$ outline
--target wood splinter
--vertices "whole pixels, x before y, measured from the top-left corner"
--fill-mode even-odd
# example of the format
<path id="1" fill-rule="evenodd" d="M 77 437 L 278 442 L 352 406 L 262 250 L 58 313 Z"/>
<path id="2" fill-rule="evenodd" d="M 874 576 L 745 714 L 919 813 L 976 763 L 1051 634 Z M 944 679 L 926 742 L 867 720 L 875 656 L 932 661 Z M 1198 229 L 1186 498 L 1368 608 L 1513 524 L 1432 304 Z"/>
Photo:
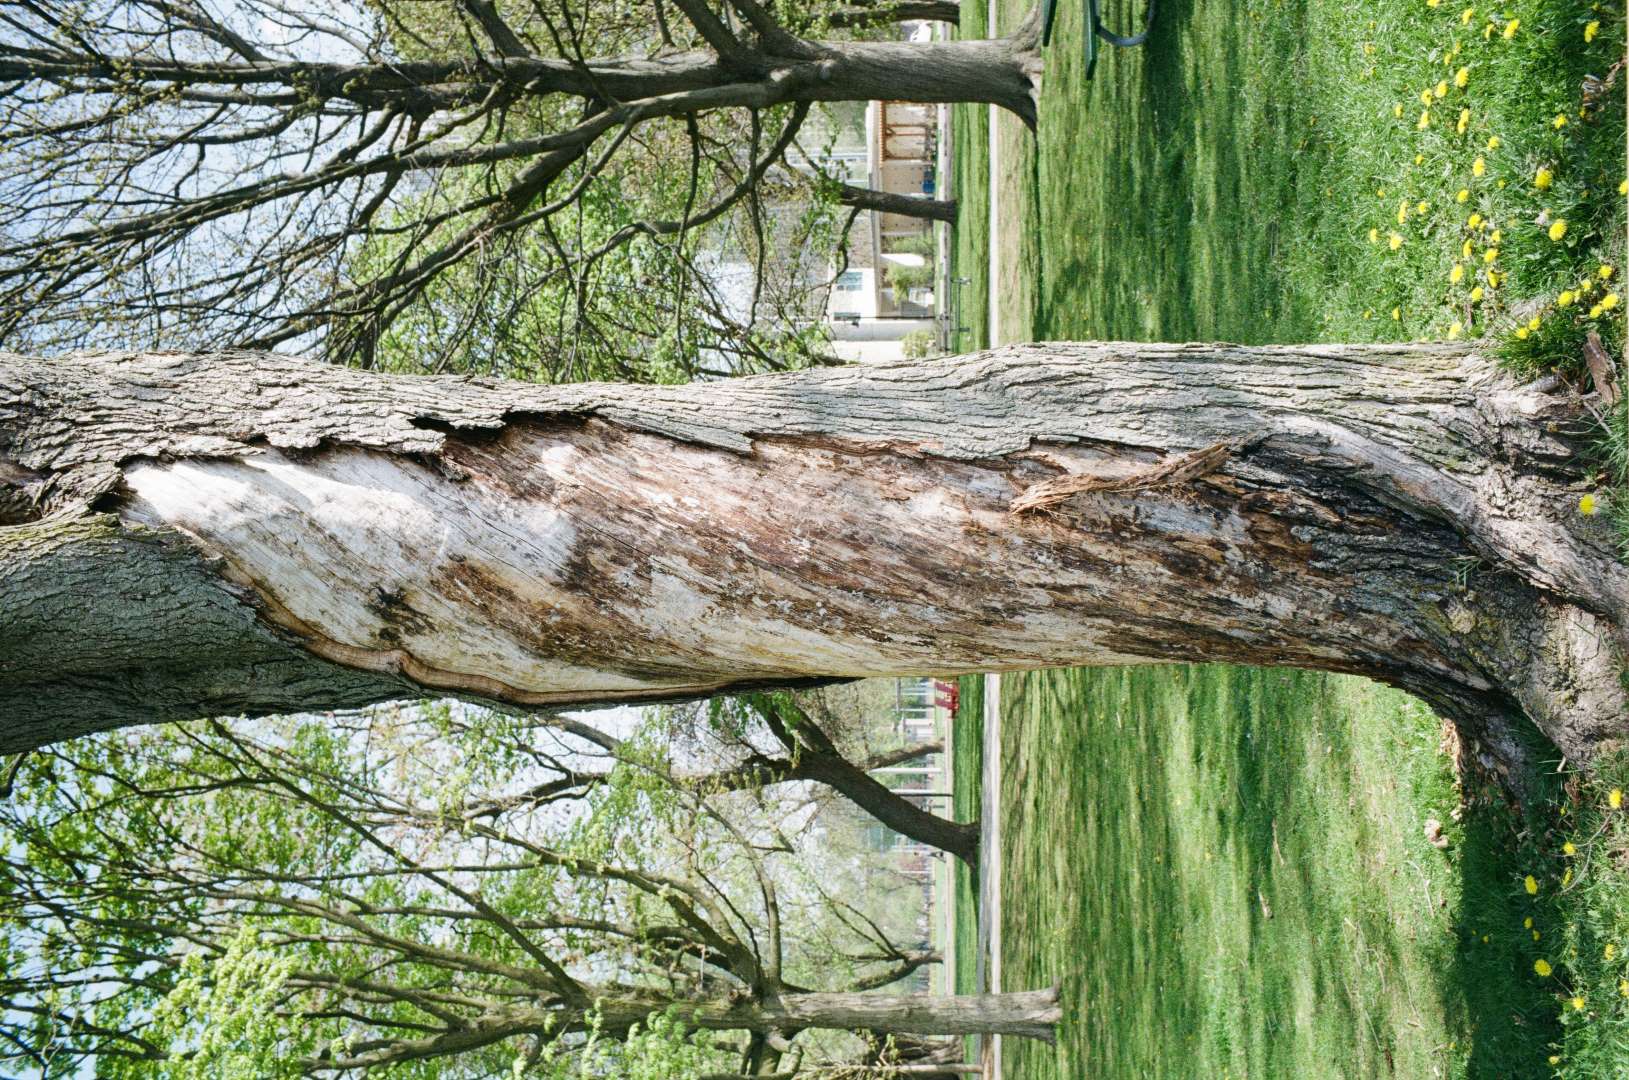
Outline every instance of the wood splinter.
<path id="1" fill-rule="evenodd" d="M 1119 492 L 1178 486 L 1213 472 L 1235 453 L 1250 449 L 1264 441 L 1268 435 L 1260 433 L 1241 440 L 1223 440 L 1200 449 L 1122 474 L 1107 476 L 1086 472 L 1068 474 L 1032 485 L 1011 501 L 1008 511 L 1013 514 L 1046 511 L 1077 494 L 1097 492 Z"/>

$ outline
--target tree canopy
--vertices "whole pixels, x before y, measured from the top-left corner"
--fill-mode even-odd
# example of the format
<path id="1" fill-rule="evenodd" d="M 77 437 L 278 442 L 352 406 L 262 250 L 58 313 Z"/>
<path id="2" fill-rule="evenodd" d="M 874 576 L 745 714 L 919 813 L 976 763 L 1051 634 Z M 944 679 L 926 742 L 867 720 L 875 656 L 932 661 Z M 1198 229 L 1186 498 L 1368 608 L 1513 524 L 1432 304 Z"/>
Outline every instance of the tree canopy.
<path id="1" fill-rule="evenodd" d="M 814 0 L 770 12 L 755 0 L 735 0 L 721 13 L 699 0 L 582 5 L 569 0 L 356 0 L 343 4 L 251 0 L 212 6 L 190 0 L 38 0 L 0 14 L 0 89 L 8 106 L 0 160 L 0 344 L 47 350 L 71 347 L 318 346 L 331 358 L 399 369 L 477 371 L 559 381 L 582 377 L 674 380 L 803 365 L 827 357 L 812 321 L 853 217 L 839 206 L 866 193 L 818 176 L 819 134 L 808 122 L 815 103 L 899 94 L 928 99 L 1015 97 L 1014 50 L 1000 43 L 865 42 L 867 24 L 955 11 L 943 4 L 834 6 Z M 957 65 L 998 79 L 998 88 L 959 78 Z M 752 269 L 731 290 L 721 260 Z M 904 62 L 915 78 L 881 70 Z"/>
<path id="2" fill-rule="evenodd" d="M 808 1069 L 931 1048 L 921 1039 L 869 1040 L 842 1032 L 863 1022 L 799 1009 L 798 1003 L 882 988 L 937 960 L 910 924 L 912 884 L 844 854 L 841 820 L 815 812 L 804 791 L 725 783 L 741 759 L 717 749 L 751 742 L 752 712 L 736 709 L 688 719 L 680 732 L 659 719 L 616 737 L 580 721 L 524 719 L 446 703 L 354 714 L 316 715 L 231 727 L 213 721 L 95 737 L 29 757 L 0 813 L 0 958 L 0 1058 L 52 1077 L 77 1077 L 90 1062 L 101 1076 L 258 1077 L 358 1073 L 390 1065 L 399 1076 L 599 1075 L 668 1076 Z M 875 1026 L 902 1025 L 881 996 Z M 731 766 L 708 779 L 708 762 Z"/>

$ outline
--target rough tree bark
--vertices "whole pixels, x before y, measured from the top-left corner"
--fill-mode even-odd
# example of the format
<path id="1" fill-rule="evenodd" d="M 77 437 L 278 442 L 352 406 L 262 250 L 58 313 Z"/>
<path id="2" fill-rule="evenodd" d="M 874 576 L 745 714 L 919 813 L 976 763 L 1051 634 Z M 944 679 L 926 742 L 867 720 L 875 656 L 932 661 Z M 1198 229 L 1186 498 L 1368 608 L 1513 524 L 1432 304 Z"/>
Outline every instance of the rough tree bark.
<path id="1" fill-rule="evenodd" d="M 433 691 L 535 706 L 670 698 L 836 677 L 1172 660 L 1288 665 L 1364 674 L 1415 692 L 1480 740 L 1491 765 L 1520 758 L 1513 725 L 1527 715 L 1570 757 L 1584 757 L 1628 724 L 1629 570 L 1615 559 L 1607 525 L 1574 510 L 1588 480 L 1574 444 L 1585 431 L 1567 394 L 1515 383 L 1464 345 L 1280 347 L 1042 343 L 918 364 L 829 370 L 692 386 L 532 386 L 453 378 L 386 377 L 256 353 L 0 357 L 0 725 L 0 749 L 17 750 L 100 728 L 217 713 L 323 709 Z"/>

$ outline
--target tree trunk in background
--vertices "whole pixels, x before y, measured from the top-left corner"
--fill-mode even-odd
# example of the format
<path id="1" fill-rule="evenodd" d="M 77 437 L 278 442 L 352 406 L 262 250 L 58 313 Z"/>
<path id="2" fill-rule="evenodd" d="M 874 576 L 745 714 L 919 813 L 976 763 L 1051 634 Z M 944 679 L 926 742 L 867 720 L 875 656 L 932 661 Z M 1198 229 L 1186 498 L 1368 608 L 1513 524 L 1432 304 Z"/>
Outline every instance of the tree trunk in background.
<path id="1" fill-rule="evenodd" d="M 958 207 L 955 200 L 943 200 L 856 187 L 844 184 L 839 188 L 839 203 L 849 207 L 954 224 L 956 220 Z"/>
<path id="2" fill-rule="evenodd" d="M 255 353 L 78 355 L 50 361 L 0 355 L 0 669 L 0 749 L 17 750 L 91 730 L 205 714 L 325 709 L 433 692 L 535 706 L 666 699 L 832 678 L 1178 660 L 1297 666 L 1366 675 L 1416 692 L 1482 742 L 1492 763 L 1519 756 L 1511 723 L 1525 714 L 1575 760 L 1629 727 L 1621 665 L 1629 639 L 1629 568 L 1616 561 L 1608 523 L 1575 512 L 1587 482 L 1572 399 L 1513 382 L 1465 345 L 1284 347 L 1058 344 L 1020 346 L 926 363 L 838 369 L 687 386 L 536 386 L 457 378 L 387 377 Z"/>
<path id="3" fill-rule="evenodd" d="M 690 1011 L 679 1005 L 680 1017 L 690 1026 L 706 1029 L 748 1030 L 766 1033 L 809 1028 L 935 1035 L 1002 1034 L 1054 1042 L 1056 1024 L 1061 1018 L 1056 987 L 1044 990 L 966 995 L 847 993 L 786 993 L 767 1003 L 729 1004 L 721 1007 L 703 1003 Z M 606 1012 L 615 1017 L 615 1006 Z"/>
<path id="4" fill-rule="evenodd" d="M 979 864 L 980 826 L 978 822 L 959 822 L 939 816 L 910 801 L 871 776 L 864 765 L 849 761 L 820 726 L 796 703 L 754 693 L 749 699 L 753 708 L 792 755 L 797 777 L 828 785 L 896 833 L 954 855 L 976 872 Z"/>

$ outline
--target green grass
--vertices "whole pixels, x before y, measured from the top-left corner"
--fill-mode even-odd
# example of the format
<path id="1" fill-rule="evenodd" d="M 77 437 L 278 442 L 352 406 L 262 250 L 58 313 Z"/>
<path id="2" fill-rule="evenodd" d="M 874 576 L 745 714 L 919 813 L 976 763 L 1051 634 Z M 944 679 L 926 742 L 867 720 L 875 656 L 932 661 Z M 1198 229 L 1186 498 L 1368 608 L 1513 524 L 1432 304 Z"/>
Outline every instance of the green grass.
<path id="1" fill-rule="evenodd" d="M 1554 955 L 1521 924 L 1556 925 L 1547 861 L 1511 859 L 1520 827 L 1505 810 L 1468 808 L 1461 823 L 1452 819 L 1459 802 L 1438 719 L 1406 695 L 1354 679 L 1294 671 L 1210 666 L 1059 670 L 1009 677 L 1003 682 L 1004 986 L 1062 985 L 1068 1013 L 1057 1048 L 1009 1043 L 1007 1077 L 1534 1077 L 1551 1075 L 1546 1060 L 1561 1032 L 1552 983 L 1532 973 L 1535 958 Z M 1451 847 L 1438 851 L 1424 836 L 1428 817 L 1442 821 Z M 1530 867 L 1547 883 L 1536 898 L 1525 894 L 1522 871 Z"/>
<path id="2" fill-rule="evenodd" d="M 1623 794 L 1629 787 L 1629 755 L 1621 755 L 1601 765 L 1593 777 L 1570 786 L 1564 813 L 1542 837 L 1550 856 L 1560 853 L 1542 887 L 1558 896 L 1555 949 L 1548 955 L 1555 966 L 1552 989 L 1564 998 L 1561 1012 L 1566 1036 L 1557 1048 L 1559 1075 L 1575 1080 L 1625 1075 L 1629 1039 L 1629 888 L 1625 887 L 1629 850 L 1629 801 Z M 1611 805 L 1614 791 L 1620 806 Z M 1571 854 L 1562 846 L 1571 842 Z"/>
<path id="3" fill-rule="evenodd" d="M 960 692 L 951 735 L 954 741 L 952 788 L 954 819 L 965 822 L 977 820 L 980 816 L 982 792 L 981 782 L 984 699 L 984 677 L 975 675 L 961 677 L 958 681 Z M 958 962 L 953 983 L 957 993 L 975 993 L 975 958 L 978 945 L 977 891 L 976 875 L 958 860 L 953 866 L 956 900 L 955 945 Z"/>
<path id="4" fill-rule="evenodd" d="M 1629 759 L 1517 815 L 1487 799 L 1458 805 L 1435 717 L 1406 697 L 1350 679 L 1273 671 L 1174 667 L 1028 674 L 1004 682 L 1004 986 L 1063 984 L 1070 1010 L 1059 1047 L 1010 1050 L 1008 1077 L 1629 1076 L 1629 824 L 1607 802 L 1611 787 L 1629 787 Z M 1147 48 L 1105 51 L 1093 83 L 1081 80 L 1080 4 L 1061 4 L 1034 140 L 1009 118 L 997 123 L 1000 279 L 988 281 L 990 137 L 984 107 L 954 110 L 955 193 L 962 202 L 951 273 L 962 278 L 959 350 L 989 344 L 988 297 L 997 297 L 999 339 L 1233 340 L 1248 343 L 1477 337 L 1517 372 L 1579 375 L 1580 343 L 1591 328 L 1622 353 L 1624 303 L 1591 313 L 1622 286 L 1625 258 L 1624 76 L 1583 117 L 1585 76 L 1603 76 L 1625 49 L 1622 0 L 1510 0 L 1494 7 L 1457 0 L 1245 0 L 1231 5 L 1165 0 Z M 1604 420 L 1594 500 L 1629 537 L 1629 402 Z M 958 713 L 958 808 L 977 808 L 974 712 Z M 1143 0 L 1104 0 L 1106 20 L 1124 30 L 1140 19 Z M 1424 842 L 1424 819 L 1441 819 L 1452 843 L 1445 853 Z M 1025 0 L 998 0 L 997 29 L 1012 29 Z M 963 34 L 985 34 L 984 5 L 970 5 Z"/>

